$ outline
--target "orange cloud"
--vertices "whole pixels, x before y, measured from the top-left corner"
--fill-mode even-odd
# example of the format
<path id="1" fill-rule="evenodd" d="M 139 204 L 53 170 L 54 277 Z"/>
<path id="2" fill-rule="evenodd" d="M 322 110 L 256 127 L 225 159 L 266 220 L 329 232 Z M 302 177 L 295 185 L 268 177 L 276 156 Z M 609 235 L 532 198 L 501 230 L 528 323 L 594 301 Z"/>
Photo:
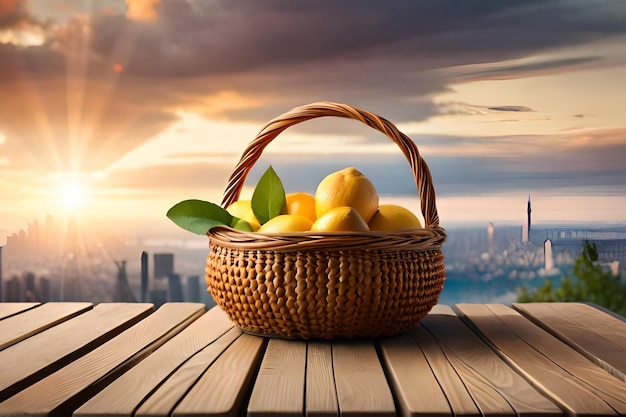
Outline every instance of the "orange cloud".
<path id="1" fill-rule="evenodd" d="M 127 8 L 127 17 L 132 20 L 149 21 L 153 21 L 157 19 L 158 15 L 156 7 L 160 2 L 160 0 L 126 0 Z"/>
<path id="2" fill-rule="evenodd" d="M 0 21 L 6 18 L 16 14 L 21 10 L 25 2 L 24 0 L 0 0 Z"/>

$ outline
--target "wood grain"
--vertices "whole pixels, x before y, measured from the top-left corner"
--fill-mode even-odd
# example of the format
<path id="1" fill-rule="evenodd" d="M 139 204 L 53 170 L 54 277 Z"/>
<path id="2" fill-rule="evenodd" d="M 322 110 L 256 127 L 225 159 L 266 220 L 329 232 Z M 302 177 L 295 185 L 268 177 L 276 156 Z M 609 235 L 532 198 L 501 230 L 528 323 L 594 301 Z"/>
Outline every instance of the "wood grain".
<path id="1" fill-rule="evenodd" d="M 204 304 L 169 303 L 162 306 L 154 313 L 119 335 L 84 355 L 6 400 L 0 404 L 0 416 L 27 416 L 68 415 L 97 392 L 150 353 L 201 315 L 204 311 Z"/>
<path id="2" fill-rule="evenodd" d="M 263 417 L 280 416 L 293 417 L 302 416 L 304 408 L 304 395 L 306 354 L 307 346 L 305 341 L 292 341 L 281 339 L 271 339 L 268 343 L 256 379 L 249 402 L 247 411 L 249 417 Z"/>
<path id="3" fill-rule="evenodd" d="M 429 315 L 436 316 L 446 315 L 451 316 L 455 316 L 456 318 L 456 315 L 451 307 L 447 305 L 438 304 L 434 306 L 433 307 L 427 316 Z"/>
<path id="4" fill-rule="evenodd" d="M 327 417 L 339 415 L 338 403 L 332 363 L 332 347 L 331 342 L 309 342 L 307 346 L 307 358 L 306 371 L 305 416 L 310 417 Z"/>
<path id="5" fill-rule="evenodd" d="M 0 361 L 2 368 L 0 375 L 0 402 L 57 370 L 125 330 L 152 312 L 153 308 L 151 304 L 121 304 L 107 303 L 97 305 L 93 309 L 26 339 L 15 345 L 9 347 L 0 352 Z"/>
<path id="6" fill-rule="evenodd" d="M 452 411 L 455 415 L 472 416 L 480 417 L 480 413 L 472 397 L 456 371 L 448 361 L 444 353 L 439 345 L 432 335 L 422 326 L 419 326 L 410 333 L 413 338 L 418 344 L 447 399 Z"/>
<path id="7" fill-rule="evenodd" d="M 74 416 L 125 416 L 133 414 L 140 404 L 167 379 L 188 361 L 191 361 L 198 352 L 212 344 L 234 326 L 221 309 L 215 307 L 196 320 L 148 357 L 117 379 L 74 412 Z M 174 388 L 182 386 L 181 381 L 176 381 Z M 164 396 L 162 391 L 158 396 L 161 400 Z M 226 348 L 227 344 L 219 352 Z"/>
<path id="8" fill-rule="evenodd" d="M 231 328 L 225 334 L 190 358 L 154 391 L 150 395 L 135 411 L 135 417 L 161 416 L 167 416 L 171 415 L 176 406 L 207 370 L 215 361 L 242 333 L 239 328 Z"/>
<path id="9" fill-rule="evenodd" d="M 258 366 L 265 342 L 264 338 L 247 334 L 241 334 L 230 346 L 206 371 L 172 412 L 173 417 L 204 416 L 237 416 L 240 412 Z"/>
<path id="10" fill-rule="evenodd" d="M 523 304 L 512 304 L 515 309 L 547 331 L 589 358 L 610 373 L 623 381 L 626 381 L 626 356 L 623 351 L 626 344 L 626 322 L 590 305 L 578 303 L 527 303 Z"/>
<path id="11" fill-rule="evenodd" d="M 581 354 L 536 325 L 532 323 L 515 311 L 502 305 L 492 304 L 488 306 L 509 328 L 546 357 L 569 373 L 576 381 L 602 399 L 616 411 L 622 415 L 626 414 L 626 383 L 611 376 L 604 370 L 594 364 Z"/>
<path id="12" fill-rule="evenodd" d="M 562 415 L 561 410 L 554 404 L 534 389 L 530 384 L 511 368 L 477 335 L 455 315 L 429 315 L 421 320 L 422 326 L 430 332 L 437 341 L 448 361 L 457 373 L 481 412 L 486 416 L 495 415 L 545 416 L 550 415 Z"/>
<path id="13" fill-rule="evenodd" d="M 571 415 L 616 415 L 616 411 L 586 385 L 570 374 L 571 368 L 582 366 L 592 372 L 595 367 L 585 358 L 578 354 L 582 361 L 570 358 L 571 363 L 565 369 L 546 356 L 536 345 L 534 337 L 520 335 L 510 327 L 512 323 L 507 319 L 516 315 L 538 331 L 542 332 L 550 338 L 548 343 L 553 345 L 557 356 L 569 356 L 573 350 L 520 316 L 517 312 L 505 306 L 464 304 L 458 304 L 453 307 L 457 313 L 480 333 L 483 337 L 511 367 L 515 369 L 537 389 L 558 405 L 562 410 Z M 592 367 L 584 367 L 584 361 Z M 541 337 L 535 331 L 535 336 Z"/>
<path id="14" fill-rule="evenodd" d="M 386 379 L 373 342 L 365 340 L 358 340 L 354 341 L 335 341 L 332 346 L 333 364 L 339 407 L 342 416 L 395 416 L 396 412 L 392 394 Z"/>
<path id="15" fill-rule="evenodd" d="M 0 320 L 1 320 L 14 315 L 30 309 L 41 304 L 37 302 L 0 302 Z"/>
<path id="16" fill-rule="evenodd" d="M 387 374 L 398 402 L 399 408 L 402 416 L 436 416 L 453 415 L 450 406 L 421 349 L 410 335 L 404 334 L 398 336 L 380 339 L 379 343 L 385 368 Z"/>
<path id="17" fill-rule="evenodd" d="M 0 321 L 0 351 L 7 347 L 69 319 L 93 307 L 92 303 L 48 303 L 25 311 L 18 315 L 13 316 Z"/>

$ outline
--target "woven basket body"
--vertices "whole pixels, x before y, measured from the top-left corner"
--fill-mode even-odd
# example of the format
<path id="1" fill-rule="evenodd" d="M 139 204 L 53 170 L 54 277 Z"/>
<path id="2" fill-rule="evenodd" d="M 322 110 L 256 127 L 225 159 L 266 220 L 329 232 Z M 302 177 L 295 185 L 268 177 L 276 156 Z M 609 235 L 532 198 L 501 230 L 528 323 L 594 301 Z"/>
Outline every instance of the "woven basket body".
<path id="1" fill-rule="evenodd" d="M 249 170 L 260 156 L 264 147 L 288 126 L 316 117 L 335 116 L 357 119 L 384 133 L 397 143 L 407 158 L 414 174 L 425 222 L 424 229 L 394 232 L 342 233 L 299 233 L 272 235 L 244 232 L 221 226 L 212 228 L 208 233 L 210 248 L 206 268 L 206 278 L 208 289 L 215 301 L 240 328 L 249 333 L 297 339 L 374 337 L 398 334 L 416 326 L 437 302 L 445 281 L 445 270 L 441 247 L 446 237 L 444 229 L 440 228 L 429 171 L 412 141 L 396 129 L 391 123 L 368 112 L 341 104 L 322 102 L 299 107 L 269 122 L 245 151 L 230 179 L 223 201 L 224 208 L 237 199 Z"/>

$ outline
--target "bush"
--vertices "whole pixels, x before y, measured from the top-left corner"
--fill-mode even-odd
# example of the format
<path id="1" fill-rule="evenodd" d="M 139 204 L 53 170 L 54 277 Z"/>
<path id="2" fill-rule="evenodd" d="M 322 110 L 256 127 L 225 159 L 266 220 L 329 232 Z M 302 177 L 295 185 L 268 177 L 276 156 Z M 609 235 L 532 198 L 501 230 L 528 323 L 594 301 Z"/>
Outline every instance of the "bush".
<path id="1" fill-rule="evenodd" d="M 561 280 L 560 287 L 554 288 L 553 284 L 549 279 L 541 286 L 532 291 L 527 288 L 520 288 L 517 302 L 588 302 L 597 304 L 626 317 L 626 283 L 623 283 L 619 275 L 615 276 L 609 271 L 605 270 L 598 262 L 597 246 L 593 243 L 585 242 L 582 253 L 574 264 L 571 277 L 566 276 Z"/>

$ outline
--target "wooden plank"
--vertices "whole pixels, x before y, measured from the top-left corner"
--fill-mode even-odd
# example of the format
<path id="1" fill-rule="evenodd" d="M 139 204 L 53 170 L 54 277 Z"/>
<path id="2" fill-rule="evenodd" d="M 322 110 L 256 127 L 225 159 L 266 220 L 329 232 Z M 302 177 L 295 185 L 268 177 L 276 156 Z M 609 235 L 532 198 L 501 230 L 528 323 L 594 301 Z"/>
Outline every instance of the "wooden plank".
<path id="1" fill-rule="evenodd" d="M 304 396 L 306 353 L 307 347 L 306 342 L 280 339 L 270 339 L 266 348 L 250 399 L 247 411 L 249 417 L 260 417 L 283 416 L 292 417 L 302 416 L 304 407 Z"/>
<path id="2" fill-rule="evenodd" d="M 376 352 L 373 342 L 365 340 L 357 340 L 353 341 L 337 341 L 333 343 L 332 351 L 333 355 L 333 364 L 339 407 L 342 416 L 356 415 L 361 416 L 395 416 L 396 412 L 392 394 Z"/>
<path id="3" fill-rule="evenodd" d="M 571 369 L 578 366 L 592 373 L 598 369 L 585 358 L 541 329 L 534 325 L 510 308 L 503 306 L 468 304 L 458 304 L 454 306 L 456 312 L 486 340 L 510 366 L 514 368 L 538 390 L 554 402 L 569 415 L 616 415 L 616 411 L 593 391 L 585 381 L 572 376 Z M 565 369 L 550 358 L 535 345 L 534 337 L 543 337 L 539 332 L 543 332 L 548 338 L 546 342 L 553 345 L 557 356 L 567 357 L 570 363 Z M 520 335 L 510 327 L 512 323 L 506 318 L 515 316 L 536 329 L 533 337 Z M 571 354 L 576 354 L 579 358 L 572 358 Z M 614 382 L 621 382 L 614 378 Z"/>
<path id="4" fill-rule="evenodd" d="M 309 342 L 307 346 L 307 350 L 305 406 L 305 415 L 308 417 L 322 417 L 339 416 L 338 403 L 332 364 L 332 347 L 331 342 L 323 342 Z"/>
<path id="5" fill-rule="evenodd" d="M 410 333 L 422 351 L 431 369 L 449 404 L 454 415 L 461 416 L 473 416 L 478 417 L 481 415 L 471 395 L 455 370 L 448 361 L 440 346 L 430 333 L 423 326 L 419 326 Z"/>
<path id="6" fill-rule="evenodd" d="M 484 416 L 514 415 L 523 416 L 537 416 L 562 415 L 562 411 L 557 406 L 542 395 L 516 372 L 512 369 L 477 335 L 455 315 L 429 315 L 420 322 L 431 333 L 438 342 L 444 354 L 463 382 L 477 406 Z"/>
<path id="7" fill-rule="evenodd" d="M 408 334 L 403 334 L 398 336 L 379 339 L 379 344 L 386 371 L 398 403 L 399 410 L 402 416 L 440 416 L 453 415 L 450 406 L 422 351 L 413 338 Z"/>
<path id="8" fill-rule="evenodd" d="M 73 416 L 125 416 L 132 415 L 136 408 L 172 374 L 176 372 L 191 357 L 212 344 L 234 326 L 224 312 L 217 307 L 214 307 L 170 340 L 148 357 L 117 379 L 74 412 Z M 178 379 L 174 384 L 174 388 L 184 387 Z M 156 396 L 163 399 L 162 392 Z"/>
<path id="9" fill-rule="evenodd" d="M 1 320 L 14 315 L 30 309 L 41 304 L 37 302 L 0 302 L 0 320 Z"/>
<path id="10" fill-rule="evenodd" d="M 225 350 L 236 340 L 241 336 L 242 332 L 239 328 L 235 327 L 228 331 L 214 342 L 190 358 L 179 368 L 141 403 L 134 414 L 135 417 L 160 416 L 170 416 L 176 406 L 191 388 L 206 371 Z"/>
<path id="11" fill-rule="evenodd" d="M 529 343 L 537 350 L 565 370 L 619 413 L 623 415 L 626 414 L 626 383 L 613 377 L 604 370 L 594 364 L 581 354 L 531 322 L 517 312 L 503 305 L 494 304 L 487 306 L 499 316 L 504 323 L 518 335 Z"/>
<path id="12" fill-rule="evenodd" d="M 246 396 L 248 392 L 259 363 L 265 343 L 265 338 L 242 333 L 228 348 L 224 353 L 215 360 L 175 408 L 171 415 L 175 417 L 184 417 L 235 416 L 239 415 Z"/>
<path id="13" fill-rule="evenodd" d="M 450 306 L 441 304 L 436 304 L 431 310 L 428 314 L 431 315 L 438 315 L 436 316 L 443 315 L 456 316 L 453 309 Z"/>
<path id="14" fill-rule="evenodd" d="M 603 312 L 623 322 L 626 322 L 626 317 L 623 316 L 619 314 L 618 313 L 598 304 L 590 302 L 580 302 L 583 304 L 587 305 Z"/>
<path id="15" fill-rule="evenodd" d="M 621 380 L 626 382 L 626 322 L 589 305 L 578 303 L 526 303 L 522 304 L 513 304 L 513 308 L 553 335 L 566 343 Z"/>
<path id="16" fill-rule="evenodd" d="M 69 319 L 93 307 L 91 303 L 64 303 L 50 303 L 44 304 L 36 308 L 30 309 L 18 315 L 13 316 L 0 321 L 0 351 L 7 347 Z"/>
<path id="17" fill-rule="evenodd" d="M 152 304 L 125 304 L 107 303 L 96 305 L 93 309 L 35 335 L 15 345 L 9 347 L 0 352 L 0 361 L 3 365 L 0 374 L 0 401 L 4 400 L 46 376 L 52 373 L 106 341 L 130 327 L 151 313 L 153 309 Z"/>
<path id="18" fill-rule="evenodd" d="M 68 415 L 96 393 L 187 326 L 204 312 L 204 304 L 180 303 L 169 303 L 162 306 L 155 312 L 134 326 L 59 370 L 0 403 L 0 416 L 27 416 Z"/>

